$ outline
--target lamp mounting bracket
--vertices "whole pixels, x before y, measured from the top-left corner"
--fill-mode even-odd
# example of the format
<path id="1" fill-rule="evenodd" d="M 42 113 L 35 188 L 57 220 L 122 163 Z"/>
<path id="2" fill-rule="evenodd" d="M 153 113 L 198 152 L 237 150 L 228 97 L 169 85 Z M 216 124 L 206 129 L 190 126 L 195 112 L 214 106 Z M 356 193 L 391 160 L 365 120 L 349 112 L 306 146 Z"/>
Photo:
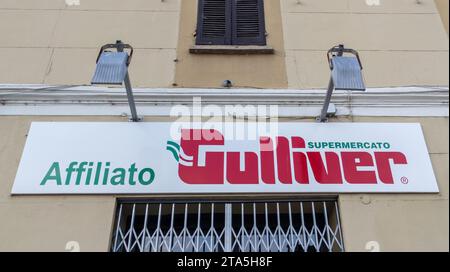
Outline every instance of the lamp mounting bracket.
<path id="1" fill-rule="evenodd" d="M 132 46 L 128 44 L 124 44 L 121 40 L 117 40 L 115 44 L 107 44 L 101 47 L 100 51 L 97 58 L 96 62 L 97 64 L 103 52 L 107 51 L 109 49 L 116 49 L 117 52 L 124 52 L 125 49 L 128 49 L 130 51 L 128 55 L 127 65 L 128 67 L 131 62 L 134 50 Z"/>

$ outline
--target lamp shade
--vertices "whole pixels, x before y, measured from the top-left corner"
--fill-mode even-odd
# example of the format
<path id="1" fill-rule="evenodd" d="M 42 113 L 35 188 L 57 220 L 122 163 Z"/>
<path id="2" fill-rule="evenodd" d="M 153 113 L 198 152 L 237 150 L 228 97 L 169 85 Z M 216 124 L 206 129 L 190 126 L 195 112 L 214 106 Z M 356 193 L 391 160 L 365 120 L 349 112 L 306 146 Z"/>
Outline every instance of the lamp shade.
<path id="1" fill-rule="evenodd" d="M 125 52 L 111 52 L 105 51 L 100 55 L 93 78 L 91 82 L 93 84 L 116 85 L 121 85 L 124 81 L 125 77 L 128 73 L 127 68 L 128 54 Z"/>
<path id="2" fill-rule="evenodd" d="M 336 90 L 362 91 L 366 90 L 363 78 L 361 65 L 356 57 L 338 56 L 334 56 L 331 61 L 332 61 L 332 79 Z"/>

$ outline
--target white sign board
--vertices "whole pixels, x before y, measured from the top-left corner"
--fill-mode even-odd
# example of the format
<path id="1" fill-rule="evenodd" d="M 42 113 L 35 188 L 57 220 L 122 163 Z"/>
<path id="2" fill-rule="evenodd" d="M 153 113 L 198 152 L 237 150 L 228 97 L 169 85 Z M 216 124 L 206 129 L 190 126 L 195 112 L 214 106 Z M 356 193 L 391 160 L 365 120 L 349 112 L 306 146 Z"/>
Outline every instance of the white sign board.
<path id="1" fill-rule="evenodd" d="M 255 132 L 256 123 L 247 123 L 248 135 L 239 139 L 227 123 L 208 124 L 208 129 L 203 129 L 199 126 L 193 129 L 189 123 L 175 125 L 171 123 L 32 123 L 11 194 L 133 194 L 250 193 L 434 193 L 439 192 L 420 124 L 342 123 L 277 123 L 276 133 Z"/>

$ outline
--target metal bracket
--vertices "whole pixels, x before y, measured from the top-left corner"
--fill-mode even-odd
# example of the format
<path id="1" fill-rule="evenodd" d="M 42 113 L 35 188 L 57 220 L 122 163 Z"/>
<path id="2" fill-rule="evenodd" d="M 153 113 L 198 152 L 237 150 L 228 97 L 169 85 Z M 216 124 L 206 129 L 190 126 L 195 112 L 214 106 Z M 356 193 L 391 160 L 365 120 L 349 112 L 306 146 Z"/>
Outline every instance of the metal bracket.
<path id="1" fill-rule="evenodd" d="M 124 44 L 122 41 L 118 40 L 117 40 L 115 44 L 107 44 L 101 47 L 100 51 L 97 58 L 96 63 L 98 63 L 99 59 L 103 52 L 104 52 L 108 49 L 116 49 L 118 53 L 119 52 L 123 52 L 125 48 L 130 50 L 129 56 L 127 61 L 127 65 L 128 67 L 131 62 L 132 56 L 133 56 L 134 50 L 132 46 L 128 44 Z"/>
<path id="2" fill-rule="evenodd" d="M 136 107 L 134 98 L 130 81 L 128 73 L 127 74 L 124 81 L 124 82 L 127 94 L 128 101 L 130 108 L 131 114 L 132 116 L 131 121 L 136 122 L 138 122 L 143 119 L 141 119 L 138 117 Z"/>
<path id="3" fill-rule="evenodd" d="M 327 122 L 328 120 L 327 116 L 329 116 L 329 107 L 333 92 L 335 88 L 339 90 L 344 88 L 350 90 L 364 90 L 365 88 L 361 72 L 362 68 L 362 64 L 359 55 L 357 51 L 353 49 L 345 48 L 343 44 L 341 44 L 331 48 L 327 53 L 327 57 L 329 66 L 332 72 L 330 78 L 326 96 L 320 116 L 315 119 L 319 122 Z M 357 62 L 349 57 L 343 57 L 344 53 L 355 55 Z M 335 68 L 333 62 L 338 60 L 341 61 L 336 63 L 339 64 L 337 71 L 333 71 Z M 353 76 L 350 81 L 344 77 L 342 80 L 342 75 L 347 76 Z M 354 67 L 359 64 L 359 69 Z M 351 74 L 352 72 L 356 73 L 355 71 L 360 74 Z M 349 81 L 352 84 L 348 84 Z M 354 83 L 357 82 L 358 84 Z"/>
<path id="4" fill-rule="evenodd" d="M 358 52 L 357 51 L 353 49 L 345 48 L 343 44 L 341 44 L 339 45 L 334 47 L 329 50 L 327 54 L 328 61 L 330 69 L 331 70 L 333 70 L 334 69 L 332 61 L 332 57 L 337 56 L 343 56 L 344 53 L 347 53 L 355 55 L 359 63 L 361 70 L 363 69 L 362 63 Z"/>
<path id="5" fill-rule="evenodd" d="M 142 116 L 138 116 L 136 120 L 137 121 L 133 120 L 133 117 L 129 117 L 128 120 L 130 122 L 138 122 L 143 121 L 143 117 Z"/>
<path id="6" fill-rule="evenodd" d="M 128 71 L 128 67 L 131 61 L 134 50 L 131 45 L 122 43 L 123 41 L 117 40 L 115 44 L 107 44 L 101 47 L 97 60 L 97 67 L 91 84 L 112 84 L 125 85 L 128 101 L 131 113 L 131 121 L 137 122 L 143 119 L 138 117 L 130 80 Z M 108 49 L 115 49 L 117 52 L 108 51 Z M 128 53 L 124 52 L 125 48 L 131 51 Z"/>
<path id="7" fill-rule="evenodd" d="M 316 117 L 316 121 L 319 122 L 327 123 L 331 117 L 335 117 L 337 113 L 337 109 L 335 105 L 336 104 L 330 103 L 326 114 L 324 119 L 322 120 L 321 121 L 321 116 Z"/>

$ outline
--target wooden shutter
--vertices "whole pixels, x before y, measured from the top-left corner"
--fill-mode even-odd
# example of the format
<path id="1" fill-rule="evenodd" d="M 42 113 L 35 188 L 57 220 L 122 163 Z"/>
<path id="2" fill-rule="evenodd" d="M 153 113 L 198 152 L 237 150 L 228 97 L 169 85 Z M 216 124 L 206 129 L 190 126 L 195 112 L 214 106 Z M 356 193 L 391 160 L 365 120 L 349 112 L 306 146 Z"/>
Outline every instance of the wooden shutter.
<path id="1" fill-rule="evenodd" d="M 196 44 L 201 45 L 227 45 L 231 44 L 231 14 L 232 0 L 199 0 Z"/>
<path id="2" fill-rule="evenodd" d="M 201 45 L 266 45 L 264 11 L 264 0 L 199 0 L 196 44 Z"/>
<path id="3" fill-rule="evenodd" d="M 264 0 L 232 0 L 232 44 L 237 45 L 266 45 L 264 11 Z"/>

